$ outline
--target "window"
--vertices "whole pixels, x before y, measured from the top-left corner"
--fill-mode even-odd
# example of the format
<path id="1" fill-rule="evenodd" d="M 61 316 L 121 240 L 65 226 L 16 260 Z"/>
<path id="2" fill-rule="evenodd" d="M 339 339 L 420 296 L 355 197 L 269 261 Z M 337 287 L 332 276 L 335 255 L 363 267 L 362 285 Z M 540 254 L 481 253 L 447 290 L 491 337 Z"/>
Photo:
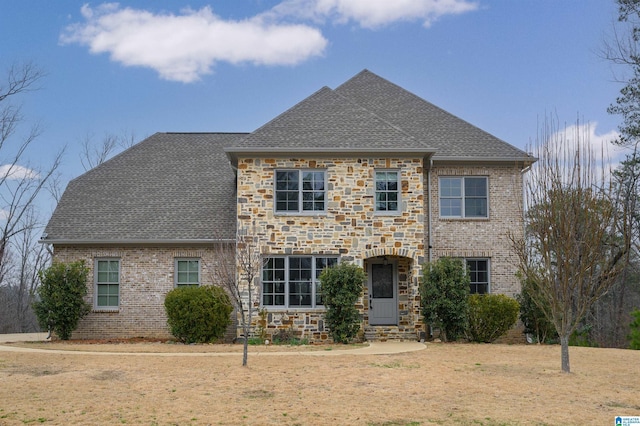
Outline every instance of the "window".
<path id="1" fill-rule="evenodd" d="M 375 209 L 379 212 L 397 212 L 399 209 L 399 172 L 397 171 L 375 171 L 376 199 L 375 197 L 376 203 Z"/>
<path id="2" fill-rule="evenodd" d="M 275 306 L 295 308 L 300 307 L 314 307 L 323 305 L 319 277 L 324 268 L 336 265 L 338 261 L 338 257 L 314 256 L 291 256 L 287 257 L 273 257 L 265 259 L 262 275 L 262 306 Z"/>
<path id="3" fill-rule="evenodd" d="M 440 217 L 473 218 L 488 218 L 488 177 L 440 177 Z"/>
<path id="4" fill-rule="evenodd" d="M 276 170 L 275 183 L 276 212 L 290 213 L 311 212 L 323 212 L 326 208 L 326 194 L 325 171 L 301 170 Z"/>
<path id="5" fill-rule="evenodd" d="M 119 271 L 120 261 L 116 259 L 96 260 L 95 276 L 96 288 L 96 307 L 101 308 L 117 308 L 119 305 Z"/>
<path id="6" fill-rule="evenodd" d="M 175 264 L 175 286 L 198 286 L 200 283 L 200 263 L 199 259 L 176 259 Z"/>
<path id="7" fill-rule="evenodd" d="M 488 259 L 467 259 L 466 262 L 467 269 L 470 275 L 470 294 L 484 294 L 489 292 L 489 263 Z"/>

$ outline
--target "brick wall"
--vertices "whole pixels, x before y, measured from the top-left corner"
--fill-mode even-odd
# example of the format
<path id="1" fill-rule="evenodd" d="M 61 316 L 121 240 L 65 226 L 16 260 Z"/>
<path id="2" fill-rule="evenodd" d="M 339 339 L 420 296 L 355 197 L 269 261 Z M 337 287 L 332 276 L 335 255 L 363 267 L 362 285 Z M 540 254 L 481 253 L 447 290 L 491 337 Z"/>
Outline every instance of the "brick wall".
<path id="1" fill-rule="evenodd" d="M 88 294 L 86 299 L 93 307 L 92 311 L 82 319 L 72 338 L 84 339 L 145 337 L 162 338 L 170 338 L 164 306 L 165 295 L 174 288 L 174 263 L 176 258 L 201 258 L 201 284 L 212 284 L 213 280 L 211 268 L 214 263 L 214 252 L 212 248 L 198 247 L 114 247 L 66 246 L 56 245 L 54 252 L 55 261 L 68 262 L 83 259 L 90 270 L 88 281 Z M 116 311 L 97 310 L 94 303 L 95 290 L 94 281 L 94 272 L 95 260 L 101 258 L 120 258 L 120 283 L 119 306 Z"/>
<path id="2" fill-rule="evenodd" d="M 439 166 L 433 168 L 431 173 L 432 242 L 433 250 L 432 255 L 434 260 L 442 256 L 490 259 L 490 287 L 492 293 L 502 293 L 511 297 L 520 292 L 520 284 L 516 277 L 516 259 L 511 249 L 508 233 L 520 236 L 524 232 L 522 219 L 523 205 L 522 173 L 514 166 Z M 487 176 L 489 185 L 489 219 L 440 219 L 438 184 L 440 176 L 466 176 Z"/>

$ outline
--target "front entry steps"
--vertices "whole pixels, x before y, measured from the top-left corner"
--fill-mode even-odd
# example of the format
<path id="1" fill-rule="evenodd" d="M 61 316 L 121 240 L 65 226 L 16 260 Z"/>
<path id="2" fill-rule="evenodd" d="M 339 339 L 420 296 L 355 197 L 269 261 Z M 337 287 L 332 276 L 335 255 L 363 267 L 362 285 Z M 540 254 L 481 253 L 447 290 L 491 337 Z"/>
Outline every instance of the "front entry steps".
<path id="1" fill-rule="evenodd" d="M 364 333 L 365 340 L 370 341 L 404 340 L 418 340 L 418 336 L 415 329 L 400 327 L 396 325 L 377 325 L 375 326 L 365 326 Z"/>

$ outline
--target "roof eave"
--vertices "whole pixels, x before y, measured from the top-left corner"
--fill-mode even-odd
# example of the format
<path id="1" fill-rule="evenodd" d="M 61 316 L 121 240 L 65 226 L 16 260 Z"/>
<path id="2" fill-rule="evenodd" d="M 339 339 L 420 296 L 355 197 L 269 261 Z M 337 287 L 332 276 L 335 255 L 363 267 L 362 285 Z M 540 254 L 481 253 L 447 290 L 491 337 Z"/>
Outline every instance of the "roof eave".
<path id="1" fill-rule="evenodd" d="M 107 239 L 80 239 L 58 238 L 51 239 L 47 238 L 43 238 L 38 241 L 43 244 L 64 245 L 181 245 L 192 244 L 197 245 L 223 243 L 235 242 L 237 240 L 231 238 L 225 239 L 224 238 L 218 239 Z"/>
<path id="2" fill-rule="evenodd" d="M 384 148 L 363 148 L 341 147 L 324 147 L 320 148 L 316 147 L 229 147 L 224 149 L 227 156 L 233 165 L 237 166 L 239 156 L 256 156 L 263 157 L 271 155 L 275 156 L 290 155 L 307 155 L 311 154 L 318 157 L 349 156 L 358 156 L 374 154 L 375 155 L 397 155 L 426 157 L 435 154 L 436 150 L 431 148 L 398 148 L 394 147 Z"/>
<path id="3" fill-rule="evenodd" d="M 460 163 L 509 163 L 523 163 L 526 165 L 530 165 L 536 162 L 538 159 L 532 156 L 512 157 L 487 157 L 471 156 L 467 157 L 461 156 L 442 156 L 434 155 L 432 158 L 434 162 L 446 162 L 451 163 L 455 162 Z"/>

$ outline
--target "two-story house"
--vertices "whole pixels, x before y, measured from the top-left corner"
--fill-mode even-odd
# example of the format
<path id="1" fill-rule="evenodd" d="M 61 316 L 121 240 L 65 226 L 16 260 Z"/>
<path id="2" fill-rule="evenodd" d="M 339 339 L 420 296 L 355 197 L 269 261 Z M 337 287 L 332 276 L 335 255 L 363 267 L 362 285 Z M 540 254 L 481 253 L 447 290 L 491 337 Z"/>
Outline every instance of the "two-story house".
<path id="1" fill-rule="evenodd" d="M 464 258 L 471 277 L 471 292 L 515 295 L 519 290 L 515 262 L 506 233 L 523 233 L 522 198 L 523 174 L 535 159 L 529 155 L 365 69 L 336 89 L 323 88 L 252 133 L 156 134 L 70 182 L 47 227 L 43 242 L 53 244 L 56 261 L 85 260 L 92 270 L 88 296 L 94 308 L 73 335 L 80 338 L 150 336 L 167 336 L 164 295 L 175 286 L 211 283 L 216 262 L 215 245 L 234 240 L 237 229 L 254 229 L 263 259 L 262 273 L 253 307 L 267 311 L 267 331 L 290 328 L 309 340 L 327 340 L 329 333 L 324 324 L 320 276 L 322 269 L 345 260 L 363 266 L 369 279 L 359 304 L 366 338 L 415 338 L 424 328 L 420 313 L 419 281 L 423 263 L 444 256 Z"/>

